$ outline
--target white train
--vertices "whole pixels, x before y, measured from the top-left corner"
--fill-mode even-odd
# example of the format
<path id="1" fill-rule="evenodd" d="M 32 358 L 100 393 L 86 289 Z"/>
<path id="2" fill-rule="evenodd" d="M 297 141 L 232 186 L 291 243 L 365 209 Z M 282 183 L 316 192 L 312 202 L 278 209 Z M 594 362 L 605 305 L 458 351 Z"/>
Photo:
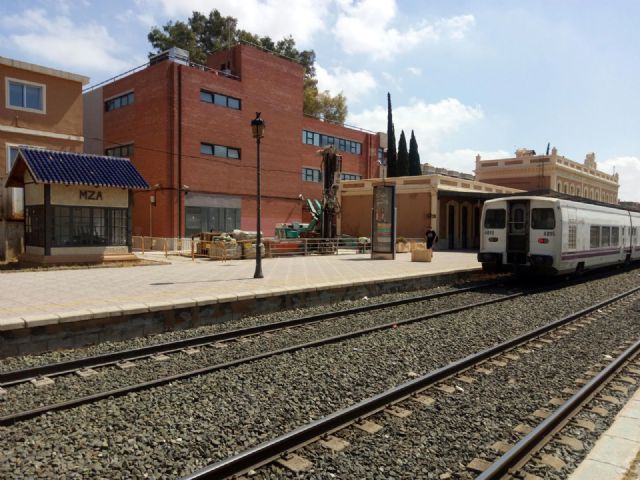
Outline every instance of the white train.
<path id="1" fill-rule="evenodd" d="M 640 258 L 640 212 L 631 211 L 620 208 L 549 197 L 531 196 L 515 196 L 489 200 L 484 203 L 481 220 L 482 230 L 478 259 L 486 270 L 534 271 L 551 274 L 580 272 L 592 268 L 627 263 Z"/>

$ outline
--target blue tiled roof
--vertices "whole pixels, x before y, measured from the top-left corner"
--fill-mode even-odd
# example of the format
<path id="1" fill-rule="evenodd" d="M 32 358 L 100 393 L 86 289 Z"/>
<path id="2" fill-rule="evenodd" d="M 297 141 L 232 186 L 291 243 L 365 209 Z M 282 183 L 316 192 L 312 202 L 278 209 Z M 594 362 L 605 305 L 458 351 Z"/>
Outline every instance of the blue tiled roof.
<path id="1" fill-rule="evenodd" d="M 19 151 L 33 176 L 35 181 L 39 183 L 53 183 L 71 185 L 90 185 L 94 186 L 136 189 L 146 189 L 150 187 L 129 159 L 70 152 L 45 150 L 21 147 Z"/>

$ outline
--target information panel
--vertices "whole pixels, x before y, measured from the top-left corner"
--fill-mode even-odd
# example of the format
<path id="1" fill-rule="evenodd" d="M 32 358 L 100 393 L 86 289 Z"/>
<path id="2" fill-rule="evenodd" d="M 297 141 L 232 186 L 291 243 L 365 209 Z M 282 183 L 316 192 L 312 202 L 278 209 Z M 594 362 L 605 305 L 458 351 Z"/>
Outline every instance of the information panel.
<path id="1" fill-rule="evenodd" d="M 373 195 L 372 234 L 372 258 L 395 259 L 395 235 L 396 229 L 395 206 L 395 185 L 379 185 L 374 186 Z"/>

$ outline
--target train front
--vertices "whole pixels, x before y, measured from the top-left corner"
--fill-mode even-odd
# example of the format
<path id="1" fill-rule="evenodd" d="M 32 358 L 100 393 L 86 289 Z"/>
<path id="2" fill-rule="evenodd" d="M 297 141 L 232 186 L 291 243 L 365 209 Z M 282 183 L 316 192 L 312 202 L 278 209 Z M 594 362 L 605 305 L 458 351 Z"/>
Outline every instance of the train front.
<path id="1" fill-rule="evenodd" d="M 540 197 L 516 197 L 496 199 L 485 202 L 482 215 L 482 232 L 478 259 L 483 265 L 483 270 L 492 272 L 506 270 L 520 272 L 534 272 L 546 274 L 556 274 L 556 248 L 560 239 L 560 213 L 558 209 L 558 221 L 556 221 L 556 200 Z"/>

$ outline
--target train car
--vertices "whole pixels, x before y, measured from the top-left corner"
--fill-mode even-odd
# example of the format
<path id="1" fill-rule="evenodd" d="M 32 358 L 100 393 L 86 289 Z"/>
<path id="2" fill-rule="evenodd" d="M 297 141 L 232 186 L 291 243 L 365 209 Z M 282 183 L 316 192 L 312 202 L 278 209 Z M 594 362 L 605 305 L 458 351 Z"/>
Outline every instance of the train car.
<path id="1" fill-rule="evenodd" d="M 560 274 L 578 272 L 593 268 L 626 263 L 640 258 L 640 213 L 616 207 L 550 197 L 530 196 L 516 196 L 495 199 L 485 202 L 481 218 L 482 232 L 478 257 L 485 271 L 529 271 L 547 274 Z"/>

